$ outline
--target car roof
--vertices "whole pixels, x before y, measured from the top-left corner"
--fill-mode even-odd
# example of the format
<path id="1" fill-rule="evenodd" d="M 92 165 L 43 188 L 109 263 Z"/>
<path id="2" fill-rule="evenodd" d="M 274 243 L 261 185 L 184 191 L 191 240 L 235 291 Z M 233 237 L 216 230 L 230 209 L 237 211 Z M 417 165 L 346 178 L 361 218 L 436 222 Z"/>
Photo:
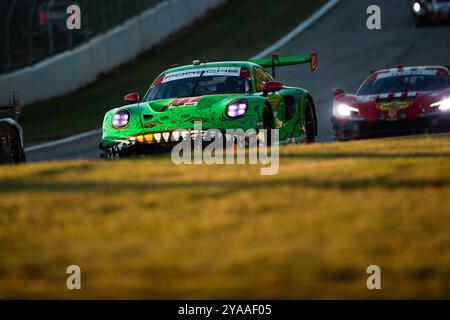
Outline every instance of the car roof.
<path id="1" fill-rule="evenodd" d="M 180 71 L 190 70 L 201 69 L 210 67 L 214 68 L 215 67 L 246 67 L 250 69 L 255 66 L 257 66 L 257 65 L 251 62 L 245 61 L 224 61 L 220 62 L 212 62 L 202 63 L 194 65 L 195 64 L 174 67 L 166 70 L 161 74 L 165 74 Z"/>

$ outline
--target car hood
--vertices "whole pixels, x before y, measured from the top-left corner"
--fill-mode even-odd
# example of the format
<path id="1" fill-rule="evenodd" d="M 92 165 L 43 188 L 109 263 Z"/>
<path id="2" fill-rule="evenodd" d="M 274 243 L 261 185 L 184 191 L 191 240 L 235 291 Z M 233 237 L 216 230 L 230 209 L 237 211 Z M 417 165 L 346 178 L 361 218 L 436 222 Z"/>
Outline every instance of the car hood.
<path id="1" fill-rule="evenodd" d="M 201 96 L 187 97 L 167 99 L 158 100 L 147 102 L 139 103 L 142 108 L 148 107 L 154 112 L 164 112 L 170 109 L 174 109 L 181 110 L 180 108 L 187 107 L 195 107 L 195 109 L 209 108 L 218 104 L 222 105 L 243 97 L 246 94 L 228 94 L 224 95 L 213 95 Z"/>
<path id="2" fill-rule="evenodd" d="M 247 94 L 228 94 L 226 95 L 215 95 L 158 100 L 149 102 L 145 102 L 139 103 L 139 115 L 144 129 L 152 129 L 149 131 L 174 130 L 181 128 L 188 128 L 193 126 L 194 122 L 201 121 L 204 126 L 214 128 L 218 126 L 219 121 L 223 120 L 225 114 L 225 110 L 228 104 L 236 100 L 243 98 Z"/>

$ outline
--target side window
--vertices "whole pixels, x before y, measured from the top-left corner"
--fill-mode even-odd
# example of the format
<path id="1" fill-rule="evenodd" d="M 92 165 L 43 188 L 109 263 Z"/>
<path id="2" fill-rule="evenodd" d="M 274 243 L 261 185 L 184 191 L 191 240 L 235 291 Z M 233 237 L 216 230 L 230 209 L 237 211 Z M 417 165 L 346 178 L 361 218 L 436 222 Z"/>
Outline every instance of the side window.
<path id="1" fill-rule="evenodd" d="M 264 85 L 268 82 L 273 80 L 272 76 L 266 72 L 263 68 L 257 67 L 255 67 L 254 70 L 254 74 L 257 90 L 258 92 L 262 92 L 264 89 Z"/>
<path id="2" fill-rule="evenodd" d="M 264 73 L 266 78 L 266 82 L 274 81 L 274 78 L 271 76 L 273 75 L 271 75 L 264 70 Z"/>
<path id="3" fill-rule="evenodd" d="M 258 67 L 255 67 L 254 70 L 254 75 L 256 83 L 257 91 L 257 92 L 261 92 L 264 90 L 264 86 L 266 83 L 274 80 L 273 77 L 262 68 Z"/>
<path id="4" fill-rule="evenodd" d="M 266 81 L 266 78 L 264 72 L 262 72 L 260 68 L 256 67 L 254 67 L 254 75 L 256 86 L 256 90 L 257 92 L 261 92 L 264 90 L 264 86 Z"/>

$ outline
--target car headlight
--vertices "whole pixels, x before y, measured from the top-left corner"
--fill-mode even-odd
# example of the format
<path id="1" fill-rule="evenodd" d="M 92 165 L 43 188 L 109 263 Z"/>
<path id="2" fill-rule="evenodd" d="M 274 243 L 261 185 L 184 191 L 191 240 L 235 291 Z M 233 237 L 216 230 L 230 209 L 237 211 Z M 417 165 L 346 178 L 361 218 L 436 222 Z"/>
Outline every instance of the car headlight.
<path id="1" fill-rule="evenodd" d="M 420 3 L 418 2 L 414 2 L 413 7 L 413 11 L 416 13 L 420 13 L 422 9 L 422 7 Z"/>
<path id="2" fill-rule="evenodd" d="M 234 101 L 227 106 L 226 111 L 226 115 L 231 118 L 237 118 L 244 115 L 247 111 L 248 107 L 248 103 L 245 101 Z"/>
<path id="3" fill-rule="evenodd" d="M 340 116 L 344 116 L 347 117 L 351 116 L 355 111 L 355 113 L 359 112 L 359 109 L 349 106 L 345 104 L 339 104 L 336 109 L 336 114 Z"/>
<path id="4" fill-rule="evenodd" d="M 112 120 L 112 126 L 115 128 L 123 128 L 127 126 L 129 122 L 130 116 L 129 112 L 126 110 L 120 110 L 114 114 Z"/>
<path id="5" fill-rule="evenodd" d="M 449 111 L 450 109 L 450 98 L 446 98 L 448 99 L 445 99 L 436 103 L 431 104 L 431 107 L 437 107 L 442 111 Z"/>

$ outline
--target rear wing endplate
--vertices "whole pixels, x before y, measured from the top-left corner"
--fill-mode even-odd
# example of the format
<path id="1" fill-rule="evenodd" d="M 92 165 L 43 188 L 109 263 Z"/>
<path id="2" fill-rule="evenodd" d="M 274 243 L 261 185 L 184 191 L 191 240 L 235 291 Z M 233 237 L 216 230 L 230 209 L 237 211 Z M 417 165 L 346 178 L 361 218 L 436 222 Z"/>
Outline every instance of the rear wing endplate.
<path id="1" fill-rule="evenodd" d="M 311 71 L 315 72 L 318 68 L 318 63 L 317 52 L 312 52 L 308 55 L 298 56 L 293 56 L 281 57 L 278 55 L 273 55 L 272 58 L 267 59 L 263 59 L 251 60 L 250 62 L 254 63 L 264 68 L 272 67 L 272 74 L 275 78 L 275 68 L 277 67 L 294 65 L 303 64 L 310 64 Z"/>

